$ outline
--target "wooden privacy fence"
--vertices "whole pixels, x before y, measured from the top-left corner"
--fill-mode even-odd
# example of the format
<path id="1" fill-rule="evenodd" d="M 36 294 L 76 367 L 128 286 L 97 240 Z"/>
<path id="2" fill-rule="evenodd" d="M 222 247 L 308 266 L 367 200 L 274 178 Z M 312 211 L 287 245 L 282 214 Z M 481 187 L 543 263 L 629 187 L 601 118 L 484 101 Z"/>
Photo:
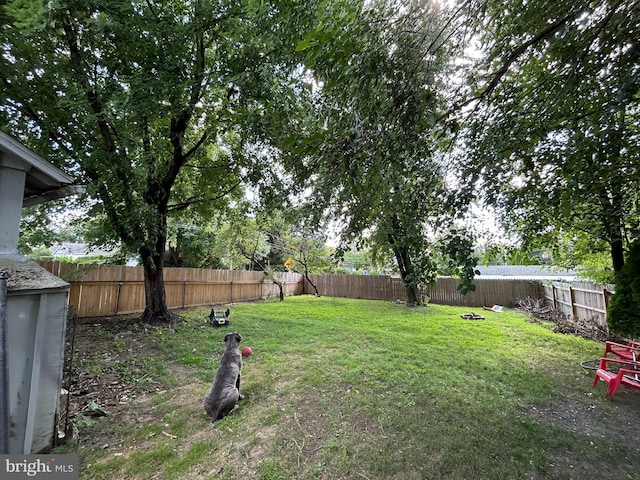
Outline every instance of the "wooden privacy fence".
<path id="1" fill-rule="evenodd" d="M 474 279 L 476 290 L 465 295 L 460 294 L 457 288 L 460 282 L 458 278 L 438 278 L 433 288 L 427 292 L 431 303 L 462 306 L 486 306 L 501 305 L 507 307 L 514 307 L 518 300 L 529 297 L 538 299 L 543 297 L 543 290 L 542 283 L 536 280 L 516 279 L 486 279 L 478 278 Z"/>
<path id="2" fill-rule="evenodd" d="M 611 296 L 615 293 L 615 285 L 596 285 L 577 282 L 567 283 L 555 282 L 544 286 L 545 299 L 548 305 L 553 306 L 555 310 L 565 315 L 579 320 L 595 322 L 603 329 L 607 330 L 606 315 L 606 311 L 608 307 Z"/>
<path id="3" fill-rule="evenodd" d="M 433 288 L 424 293 L 430 297 L 430 303 L 475 307 L 496 305 L 513 306 L 518 299 L 529 297 L 544 299 L 544 291 L 540 281 L 532 280 L 502 279 L 475 279 L 476 290 L 463 297 L 457 289 L 459 279 L 442 277 L 437 279 Z M 405 290 L 401 279 L 386 276 L 364 275 L 325 274 L 311 276 L 312 282 L 316 285 L 321 296 L 330 296 L 394 301 L 398 300 L 402 301 L 406 300 Z M 305 293 L 314 293 L 313 287 L 305 280 Z"/>
<path id="4" fill-rule="evenodd" d="M 518 300 L 529 297 L 543 301 L 562 314 L 577 320 L 597 323 L 601 328 L 607 329 L 606 312 L 611 297 L 614 293 L 614 285 L 597 285 L 575 282 L 571 283 L 555 282 L 545 285 L 541 280 L 509 279 L 487 279 L 479 278 L 473 279 L 477 289 L 463 297 L 457 289 L 459 279 L 442 277 L 437 279 L 433 288 L 425 292 L 431 303 L 473 307 L 499 305 L 510 307 L 515 306 Z M 405 292 L 401 279 L 384 276 L 352 275 L 325 275 L 311 276 L 312 281 L 318 288 L 320 295 L 354 298 L 385 300 L 389 301 L 406 300 Z M 313 289 L 305 279 L 305 293 L 313 293 Z"/>
<path id="5" fill-rule="evenodd" d="M 42 267 L 70 283 L 69 304 L 75 308 L 79 317 L 107 316 L 143 312 L 145 307 L 144 276 L 142 267 L 87 265 L 53 262 L 40 262 Z M 168 308 L 180 308 L 222 304 L 273 297 L 279 295 L 279 288 L 274 282 L 266 279 L 264 272 L 227 270 L 214 270 L 190 268 L 164 268 L 164 275 L 167 304 Z M 294 295 L 303 293 L 302 276 L 296 273 L 278 273 L 277 278 L 283 285 L 284 295 Z"/>
<path id="6" fill-rule="evenodd" d="M 476 290 L 464 296 L 457 291 L 458 278 L 437 278 L 433 288 L 425 292 L 431 303 L 474 307 L 500 305 L 511 307 L 520 299 L 529 297 L 542 300 L 559 312 L 575 319 L 595 322 L 606 330 L 606 310 L 614 290 L 614 285 L 595 285 L 575 282 L 571 283 L 554 282 L 546 285 L 537 280 L 475 278 Z M 80 317 L 103 316 L 143 312 L 145 304 L 143 267 L 85 265 L 56 262 L 39 262 L 44 268 L 70 283 L 69 305 L 74 307 Z M 213 270 L 189 268 L 165 268 L 164 273 L 167 304 L 169 308 L 179 308 L 215 305 L 273 297 L 279 295 L 279 288 L 274 282 L 266 279 L 264 273 L 255 271 Z M 310 276 L 321 296 L 329 296 L 391 301 L 406 300 L 402 279 L 385 276 L 367 275 L 324 274 Z M 282 283 L 285 296 L 316 292 L 301 275 L 293 272 L 276 274 Z"/>

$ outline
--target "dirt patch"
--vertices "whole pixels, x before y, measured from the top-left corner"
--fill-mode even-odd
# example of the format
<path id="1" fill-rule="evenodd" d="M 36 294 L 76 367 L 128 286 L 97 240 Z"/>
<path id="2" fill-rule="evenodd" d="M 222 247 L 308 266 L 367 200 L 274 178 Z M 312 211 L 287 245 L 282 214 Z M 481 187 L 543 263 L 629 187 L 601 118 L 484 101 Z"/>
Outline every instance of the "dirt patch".
<path id="1" fill-rule="evenodd" d="M 536 404 L 518 409 L 521 417 L 534 419 L 537 423 L 558 427 L 571 432 L 578 436 L 586 438 L 588 443 L 593 449 L 604 448 L 613 448 L 617 445 L 629 445 L 631 454 L 627 457 L 628 463 L 615 465 L 600 461 L 593 461 L 588 453 L 584 454 L 563 449 L 548 452 L 549 458 L 547 476 L 539 477 L 537 473 L 532 473 L 532 478 L 579 478 L 585 480 L 599 480 L 607 478 L 635 478 L 637 465 L 636 459 L 640 457 L 640 431 L 637 427 L 637 413 L 640 409 L 640 396 L 630 391 L 620 391 L 616 396 L 614 401 L 596 401 L 595 395 L 604 394 L 602 390 L 588 394 L 584 399 L 564 398 L 562 403 L 550 404 Z"/>
<path id="2" fill-rule="evenodd" d="M 600 404 L 566 398 L 563 403 L 550 405 L 539 404 L 521 408 L 520 413 L 524 416 L 535 419 L 541 423 L 558 426 L 579 435 L 598 438 L 617 439 L 622 442 L 640 446 L 640 432 L 637 428 L 637 418 L 636 413 L 640 408 L 640 398 L 632 392 L 621 392 L 616 395 L 615 404 L 603 409 Z"/>
<path id="3" fill-rule="evenodd" d="M 128 420 L 138 423 L 144 422 L 139 413 L 129 407 L 134 402 L 138 402 L 150 395 L 162 392 L 163 386 L 146 369 L 144 360 L 156 354 L 155 349 L 144 339 L 152 327 L 140 323 L 137 316 L 124 317 L 120 316 L 69 321 L 66 339 L 64 389 L 60 404 L 61 418 L 60 431 L 77 439 L 77 427 L 90 424 L 101 417 L 107 416 L 115 421 Z"/>
<path id="4" fill-rule="evenodd" d="M 584 456 L 563 449 L 553 452 L 549 455 L 550 461 L 546 478 L 563 479 L 599 480 L 608 479 L 634 479 L 632 467 L 624 465 L 614 465 L 602 462 L 592 462 Z"/>

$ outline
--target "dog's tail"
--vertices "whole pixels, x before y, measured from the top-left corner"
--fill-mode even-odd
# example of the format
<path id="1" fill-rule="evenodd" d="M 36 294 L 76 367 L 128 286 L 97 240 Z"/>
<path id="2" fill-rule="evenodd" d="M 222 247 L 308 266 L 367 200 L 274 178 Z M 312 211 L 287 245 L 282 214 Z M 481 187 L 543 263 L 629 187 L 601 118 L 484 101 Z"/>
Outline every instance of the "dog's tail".
<path id="1" fill-rule="evenodd" d="M 218 419 L 219 421 L 219 414 L 220 410 L 219 407 L 212 411 L 211 420 L 212 418 L 212 423 L 215 423 Z"/>
<path id="2" fill-rule="evenodd" d="M 212 418 L 212 422 L 215 422 L 218 416 L 220 408 L 220 404 L 214 404 L 211 397 L 212 395 L 212 391 L 213 390 L 209 389 L 206 394 L 203 401 L 205 410 L 207 414 Z"/>

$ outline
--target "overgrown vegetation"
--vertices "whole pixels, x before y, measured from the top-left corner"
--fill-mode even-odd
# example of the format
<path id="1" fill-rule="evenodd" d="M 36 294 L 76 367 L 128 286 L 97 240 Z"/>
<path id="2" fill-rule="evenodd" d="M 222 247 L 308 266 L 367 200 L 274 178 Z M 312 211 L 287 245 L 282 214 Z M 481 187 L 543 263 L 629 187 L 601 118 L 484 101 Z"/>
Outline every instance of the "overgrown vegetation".
<path id="1" fill-rule="evenodd" d="M 103 350 L 148 360 L 156 384 L 139 386 L 139 395 L 107 405 L 99 393 L 91 399 L 110 413 L 93 419 L 93 425 L 81 427 L 79 440 L 57 448 L 56 452 L 80 453 L 82 479 L 278 479 L 393 478 L 486 479 L 574 478 L 595 479 L 640 479 L 640 434 L 627 426 L 640 407 L 640 396 L 634 391 L 621 391 L 613 402 L 607 400 L 603 389 L 591 390 L 591 377 L 583 374 L 579 363 L 602 354 L 602 343 L 554 333 L 545 325 L 528 323 L 524 314 L 484 312 L 485 320 L 464 320 L 459 316 L 468 309 L 436 305 L 414 309 L 383 302 L 303 296 L 290 298 L 286 303 L 270 302 L 231 306 L 231 328 L 217 329 L 208 325 L 206 310 L 183 312 L 185 319 L 173 333 L 135 323 L 125 327 L 99 319 L 83 323 L 77 339 L 101 366 Z M 255 353 L 244 362 L 242 390 L 246 397 L 237 411 L 212 426 L 207 419 L 201 403 L 223 349 L 222 336 L 229 331 L 239 331 Z M 104 396 L 114 392 L 107 383 Z"/>

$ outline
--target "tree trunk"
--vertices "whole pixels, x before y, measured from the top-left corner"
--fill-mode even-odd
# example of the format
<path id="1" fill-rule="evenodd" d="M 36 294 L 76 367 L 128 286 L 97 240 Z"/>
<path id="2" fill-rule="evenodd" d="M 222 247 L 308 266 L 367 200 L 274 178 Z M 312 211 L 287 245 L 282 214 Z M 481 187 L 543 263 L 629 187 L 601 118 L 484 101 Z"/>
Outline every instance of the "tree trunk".
<path id="1" fill-rule="evenodd" d="M 406 296 L 406 305 L 409 307 L 413 307 L 422 305 L 422 299 L 420 289 L 416 286 L 412 284 L 411 279 L 413 271 L 413 266 L 409 252 L 406 248 L 399 246 L 392 234 L 389 234 L 389 240 L 398 265 Z"/>
<path id="2" fill-rule="evenodd" d="M 149 249 L 141 248 L 139 252 L 142 260 L 144 275 L 145 299 L 146 306 L 141 319 L 146 323 L 157 325 L 174 327 L 180 317 L 168 309 L 166 301 L 166 295 L 163 275 L 164 263 L 164 248 L 158 249 L 154 252 Z"/>
<path id="3" fill-rule="evenodd" d="M 610 238 L 610 245 L 613 269 L 616 274 L 620 272 L 624 266 L 625 262 L 624 255 L 624 221 L 622 217 L 623 205 L 622 197 L 619 192 L 613 192 L 611 201 L 612 205 L 611 215 Z"/>
<path id="4" fill-rule="evenodd" d="M 406 304 L 409 307 L 414 307 L 423 305 L 422 296 L 420 290 L 416 287 L 411 285 L 404 281 L 404 285 L 407 299 Z"/>
<path id="5" fill-rule="evenodd" d="M 598 193 L 602 209 L 603 223 L 609 245 L 613 269 L 616 276 L 623 269 L 625 262 L 624 247 L 625 233 L 624 198 L 620 190 L 620 184 L 610 177 L 600 175 L 599 180 L 605 184 L 599 188 Z M 618 115 L 617 121 L 613 124 L 613 128 L 604 129 L 605 139 L 598 152 L 598 163 L 612 165 L 624 164 L 623 153 L 621 149 L 623 133 L 628 130 L 625 124 L 625 111 L 621 110 Z"/>
<path id="6" fill-rule="evenodd" d="M 275 277 L 274 276 L 273 281 L 278 287 L 279 289 L 279 301 L 284 301 L 285 296 L 284 293 L 284 288 L 282 282 L 279 281 L 275 279 Z"/>
<path id="7" fill-rule="evenodd" d="M 301 250 L 300 254 L 300 258 L 295 260 L 303 266 L 303 275 L 310 285 L 314 288 L 316 297 L 320 297 L 320 295 L 317 287 L 312 281 L 310 278 L 308 266 L 305 253 Z"/>
<path id="8" fill-rule="evenodd" d="M 617 238 L 611 242 L 610 246 L 613 268 L 616 274 L 620 272 L 624 266 L 625 262 L 624 257 L 624 250 L 622 238 Z"/>
<path id="9" fill-rule="evenodd" d="M 610 194 L 605 188 L 601 188 L 598 193 L 600 198 L 601 206 L 603 211 L 602 220 L 609 245 L 613 268 L 615 274 L 619 273 L 624 266 L 624 225 L 622 216 L 623 202 L 620 193 L 613 191 Z"/>
<path id="10" fill-rule="evenodd" d="M 284 293 L 284 288 L 282 282 L 276 279 L 275 274 L 275 272 L 269 267 L 262 267 L 264 274 L 266 279 L 270 280 L 279 287 L 279 301 L 284 301 L 285 296 Z"/>
<path id="11" fill-rule="evenodd" d="M 317 287 L 310 278 L 309 273 L 308 275 L 308 271 L 305 267 L 304 272 L 304 277 L 313 288 L 315 292 L 315 296 L 318 297 L 320 297 L 320 295 Z"/>

